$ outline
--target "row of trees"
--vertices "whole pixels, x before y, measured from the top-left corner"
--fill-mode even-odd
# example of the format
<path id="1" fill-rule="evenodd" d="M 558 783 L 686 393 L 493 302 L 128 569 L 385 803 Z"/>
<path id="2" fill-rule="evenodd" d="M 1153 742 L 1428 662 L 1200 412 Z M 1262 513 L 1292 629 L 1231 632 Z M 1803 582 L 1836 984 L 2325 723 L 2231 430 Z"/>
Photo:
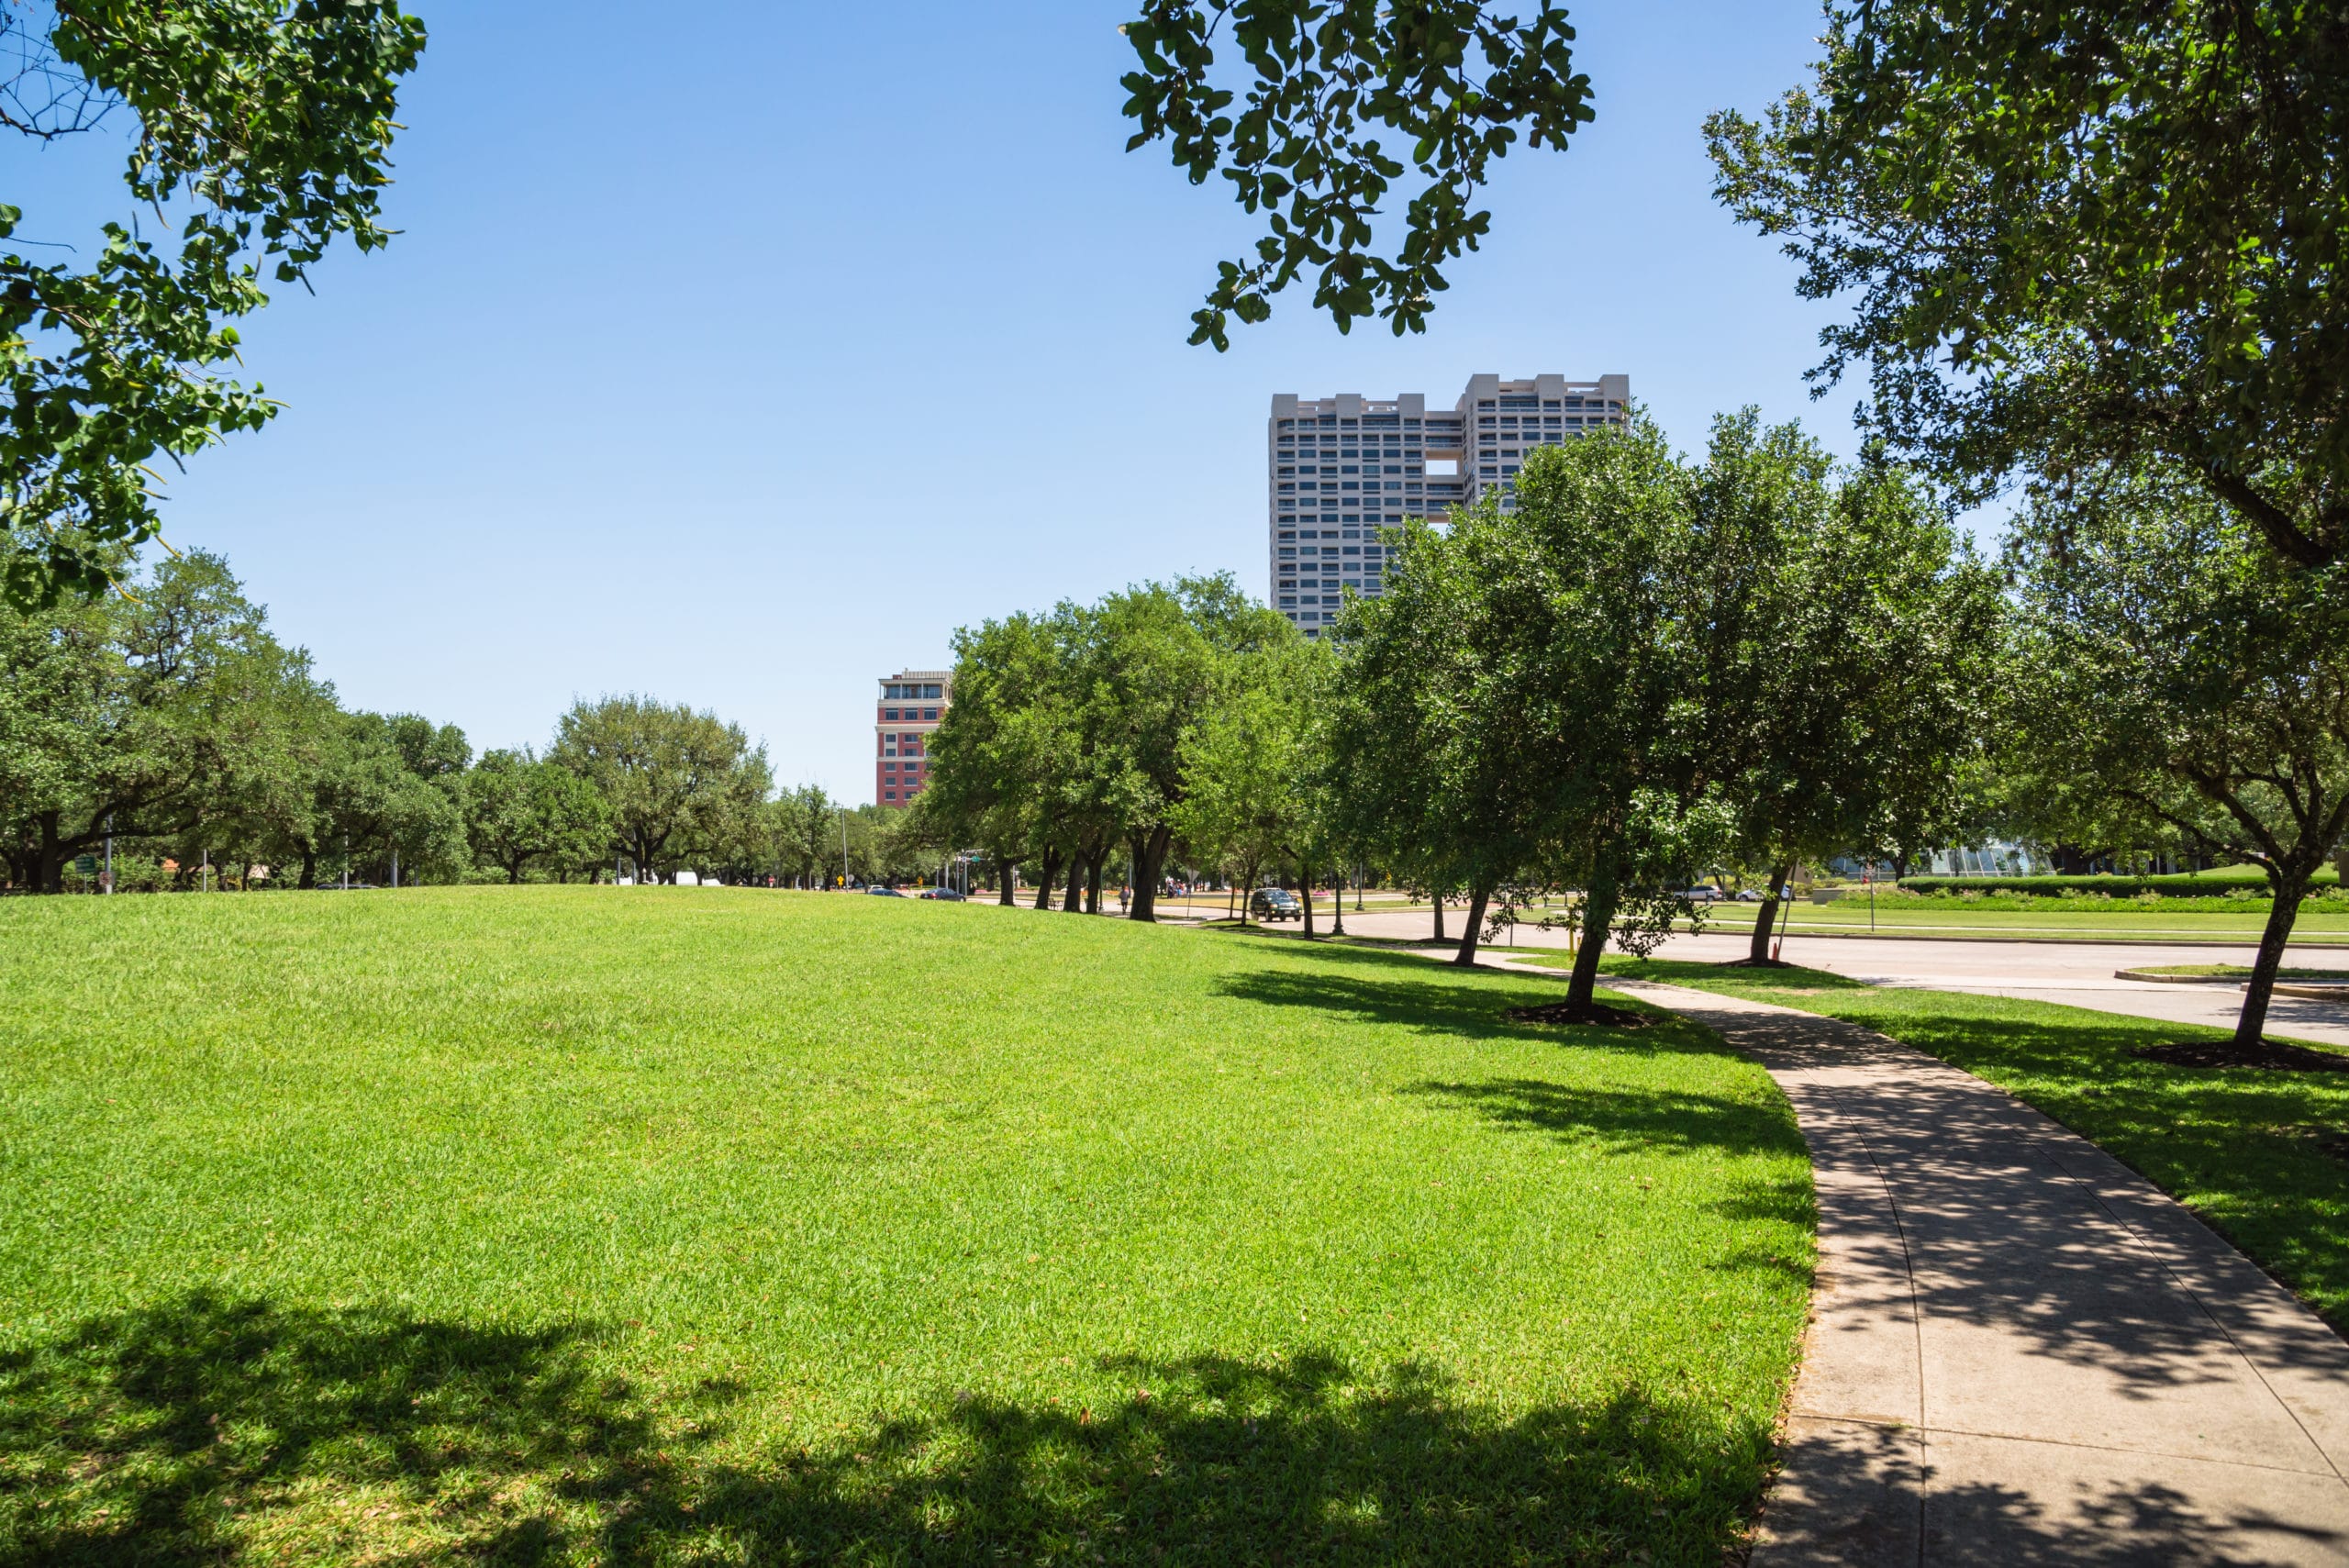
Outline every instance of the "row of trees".
<path id="1" fill-rule="evenodd" d="M 1951 526 L 1951 497 L 1877 451 L 1842 470 L 1795 427 L 1764 428 L 1751 411 L 1718 421 L 1701 462 L 1677 457 L 1646 418 L 1534 456 L 1509 506 L 1492 503 L 1394 539 L 1385 595 L 1351 604 L 1331 639 L 1311 642 L 1219 578 L 1156 585 L 986 624 L 957 639 L 956 691 L 910 830 L 927 844 L 981 848 L 999 867 L 1030 866 L 1039 903 L 1097 909 L 1104 862 L 1130 866 L 1141 920 L 1169 859 L 1253 885 L 1275 868 L 1305 881 L 1349 866 L 1467 906 L 1459 962 L 1473 962 L 1479 935 L 1564 890 L 1581 938 L 1568 1005 L 1587 1010 L 1605 948 L 1646 951 L 1691 905 L 1691 879 L 1725 869 L 1767 885 L 1748 962 L 1768 962 L 1771 920 L 1794 865 L 1844 854 L 1895 862 L 1997 834 L 2105 852 L 2165 853 L 2265 866 L 2275 893 L 2239 1040 L 2255 1046 L 2285 942 L 2311 877 L 2349 830 L 2349 606 L 2332 573 L 2298 567 L 2199 477 L 2154 461 L 2106 463 L 2033 488 L 1999 566 L 1979 560 Z"/>
<path id="2" fill-rule="evenodd" d="M 1677 461 L 1651 424 L 1549 453 L 1525 477 L 1513 509 L 1487 506 L 1439 530 L 1416 523 L 1397 539 L 1386 597 L 1355 603 L 1331 642 L 1313 642 L 1218 578 L 1132 589 L 1096 604 L 990 622 L 957 639 L 956 698 L 935 740 L 932 782 L 917 813 L 920 832 L 1033 868 L 1040 906 L 1064 874 L 1066 906 L 1092 906 L 1104 856 L 1121 849 L 1137 884 L 1131 915 L 1144 920 L 1169 852 L 1252 886 L 1267 869 L 1365 865 L 1426 893 L 1466 895 L 1470 962 L 1479 926 L 1563 885 L 1586 890 L 1590 930 L 1637 942 L 1685 903 L 1691 874 L 1726 862 L 1760 868 L 1776 898 L 1795 861 L 1853 850 L 1940 843 L 1962 832 L 1997 610 L 1996 579 L 1957 548 L 1944 514 L 1909 476 L 1880 463 L 1839 476 L 1820 447 L 1791 428 L 1765 430 L 1751 413 L 1721 422 L 1704 464 Z"/>
<path id="3" fill-rule="evenodd" d="M 839 875 L 896 876 L 927 862 L 928 851 L 904 830 L 900 811 L 844 810 L 814 786 L 777 792 L 764 750 L 711 714 L 628 695 L 575 703 L 544 751 L 494 750 L 475 758 L 462 730 L 416 716 L 347 710 L 302 651 L 283 646 L 222 561 L 195 554 L 165 560 L 119 595 L 0 615 L 0 867 L 14 889 L 61 892 L 72 863 L 110 840 L 126 856 L 175 863 L 185 884 L 213 866 L 241 885 L 250 866 L 271 867 L 266 882 L 307 888 L 346 874 L 369 881 L 592 880 L 627 866 L 644 878 L 698 874 L 812 884 Z"/>

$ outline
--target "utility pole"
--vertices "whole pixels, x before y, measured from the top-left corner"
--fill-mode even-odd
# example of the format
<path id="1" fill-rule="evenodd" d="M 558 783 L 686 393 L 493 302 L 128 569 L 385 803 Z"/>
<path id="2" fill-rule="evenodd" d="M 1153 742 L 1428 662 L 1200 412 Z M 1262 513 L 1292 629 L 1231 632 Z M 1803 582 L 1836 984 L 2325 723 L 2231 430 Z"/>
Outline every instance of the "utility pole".
<path id="1" fill-rule="evenodd" d="M 847 809 L 843 806 L 840 812 L 843 863 L 841 884 L 843 892 L 847 888 L 850 875 L 848 818 Z"/>
<path id="2" fill-rule="evenodd" d="M 113 817 L 110 812 L 106 817 L 105 846 L 105 867 L 102 882 L 102 893 L 110 895 L 115 892 L 113 828 Z"/>
<path id="3" fill-rule="evenodd" d="M 340 878 L 340 890 L 348 891 L 350 884 L 348 856 L 349 852 L 348 835 L 346 831 L 342 836 L 342 851 Z"/>
<path id="4" fill-rule="evenodd" d="M 395 846 L 391 850 L 390 871 L 390 887 L 395 891 L 399 885 L 399 864 L 398 852 Z"/>
<path id="5" fill-rule="evenodd" d="M 208 847 L 202 851 L 200 876 L 200 892 L 209 893 Z"/>

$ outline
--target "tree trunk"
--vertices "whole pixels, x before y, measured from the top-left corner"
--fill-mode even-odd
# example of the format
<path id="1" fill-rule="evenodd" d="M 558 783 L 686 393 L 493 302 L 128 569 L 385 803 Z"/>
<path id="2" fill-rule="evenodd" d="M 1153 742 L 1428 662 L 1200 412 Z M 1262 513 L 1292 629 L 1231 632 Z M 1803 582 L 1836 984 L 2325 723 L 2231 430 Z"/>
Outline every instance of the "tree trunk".
<path id="1" fill-rule="evenodd" d="M 522 879 L 522 862 L 518 858 L 507 865 L 509 885 L 518 885 Z"/>
<path id="2" fill-rule="evenodd" d="M 1000 862 L 997 869 L 999 886 L 999 903 L 1003 907 L 1015 906 L 1016 862 Z"/>
<path id="3" fill-rule="evenodd" d="M 1475 964 L 1483 923 L 1490 895 L 1489 887 L 1472 887 L 1469 904 L 1464 915 L 1464 930 L 1453 964 L 1466 967 Z"/>
<path id="4" fill-rule="evenodd" d="M 1618 884 L 1615 871 L 1610 867 L 1593 876 L 1585 895 L 1581 914 L 1582 940 L 1572 973 L 1567 998 L 1569 1012 L 1584 1012 L 1591 1007 L 1599 962 L 1618 903 Z"/>
<path id="5" fill-rule="evenodd" d="M 1106 843 L 1093 851 L 1088 859 L 1086 875 L 1085 913 L 1098 916 L 1102 911 L 1102 884 L 1108 849 Z"/>
<path id="6" fill-rule="evenodd" d="M 1439 945 L 1446 940 L 1443 917 L 1444 910 L 1444 895 L 1442 890 L 1439 888 L 1431 891 L 1431 900 L 1433 907 L 1433 927 L 1432 940 Z"/>
<path id="7" fill-rule="evenodd" d="M 36 852 L 36 890 L 41 893 L 62 895 L 62 869 L 67 859 L 66 848 L 58 836 L 56 813 L 48 813 L 39 819 L 39 843 Z"/>
<path id="8" fill-rule="evenodd" d="M 301 869 L 297 881 L 297 890 L 311 890 L 317 887 L 316 875 L 317 857 L 315 849 L 306 849 L 301 854 Z"/>
<path id="9" fill-rule="evenodd" d="M 1080 848 L 1071 853 L 1063 912 L 1077 913 L 1082 911 L 1087 871 L 1087 854 Z"/>
<path id="10" fill-rule="evenodd" d="M 1300 854 L 1299 861 L 1299 879 L 1303 907 L 1303 935 L 1309 940 L 1315 936 L 1314 908 L 1309 860 Z"/>
<path id="11" fill-rule="evenodd" d="M 1748 962 L 1757 965 L 1769 963 L 1771 933 L 1791 869 L 1789 864 L 1773 864 L 1768 895 L 1758 907 L 1751 941 Z"/>
<path id="12" fill-rule="evenodd" d="M 1145 834 L 1134 835 L 1131 840 L 1133 897 L 1128 912 L 1129 919 L 1155 922 L 1155 897 L 1171 841 L 1171 828 L 1161 824 Z"/>
<path id="13" fill-rule="evenodd" d="M 2236 1051 L 2248 1055 L 2260 1048 L 2273 989 L 2287 944 L 2307 891 L 2311 867 L 2290 870 L 2277 879 L 2270 913 L 2262 936 L 2251 979 L 2247 984 L 2232 1044 Z"/>
<path id="14" fill-rule="evenodd" d="M 1033 907 L 1037 910 L 1050 909 L 1052 892 L 1061 868 L 1063 858 L 1062 851 L 1055 846 L 1048 846 L 1044 852 Z"/>

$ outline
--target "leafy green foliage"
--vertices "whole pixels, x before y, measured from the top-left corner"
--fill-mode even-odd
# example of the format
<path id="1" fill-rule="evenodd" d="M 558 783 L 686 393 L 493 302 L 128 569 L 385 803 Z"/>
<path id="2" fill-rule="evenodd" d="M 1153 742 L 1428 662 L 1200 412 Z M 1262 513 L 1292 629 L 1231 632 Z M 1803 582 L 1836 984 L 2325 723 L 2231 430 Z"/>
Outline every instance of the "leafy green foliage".
<path id="1" fill-rule="evenodd" d="M 1662 1018 L 1638 1042 L 1505 1019 L 1554 984 L 1383 953 L 973 906 L 730 889 L 481 887 L 370 897 L 0 900 L 0 1559 L 141 1561 L 891 1562 L 1344 1562 L 1718 1564 L 1737 1542 L 1765 1477 L 1808 1306 L 1813 1222 L 1808 1162 L 1790 1111 L 1761 1069 L 1697 1029 Z"/>
<path id="2" fill-rule="evenodd" d="M 62 592 L 94 595 L 112 582 L 121 550 L 155 537 L 159 525 L 148 462 L 159 453 L 181 460 L 232 431 L 260 428 L 276 408 L 264 395 L 209 371 L 236 356 L 234 320 L 265 305 L 259 268 L 267 261 L 278 282 L 301 282 L 339 235 L 371 251 L 390 239 L 379 219 L 398 79 L 413 68 L 424 45 L 423 26 L 391 0 L 199 0 L 162 6 L 130 0 L 55 0 L 46 39 L 27 39 L 28 71 L 79 74 L 88 85 L 75 104 L 117 105 L 137 118 L 139 132 L 124 174 L 131 201 L 161 228 L 180 213 L 175 238 L 149 239 L 136 224 L 107 223 L 94 263 L 44 262 L 0 252 L 0 380 L 7 391 L 0 432 L 0 594 L 18 607 L 53 605 Z M 13 117 L 0 122 L 24 135 L 51 136 L 95 123 L 87 114 L 61 124 Z M 17 233 L 23 213 L 0 205 L 0 243 Z M 24 15 L 6 19 L 22 35 Z"/>
<path id="3" fill-rule="evenodd" d="M 1709 727 L 1703 745 L 1736 813 L 1736 857 L 1768 878 L 1753 957 L 1765 957 L 1769 917 L 1795 863 L 1852 853 L 1901 852 L 1964 839 L 1972 805 L 1964 784 L 1978 771 L 2000 621 L 1998 579 L 1957 542 L 1944 513 L 1916 477 L 1875 457 L 1839 475 L 1825 451 L 1792 424 L 1765 430 L 1752 409 L 1717 420 L 1692 506 L 1703 640 L 1700 703 Z"/>
<path id="4" fill-rule="evenodd" d="M 603 796 L 586 778 L 557 763 L 535 758 L 526 751 L 491 751 L 462 780 L 465 829 L 475 860 L 506 872 L 509 883 L 521 883 L 526 871 L 537 865 L 567 875 L 598 863 L 612 840 L 611 812 Z"/>
<path id="5" fill-rule="evenodd" d="M 1790 93 L 1760 120 L 1723 113 L 1707 126 L 1724 202 L 1802 262 L 1804 295 L 1854 298 L 1852 318 L 1827 332 L 1823 379 L 1865 363 L 1876 428 L 1985 490 L 2018 465 L 2057 475 L 2108 461 L 2166 460 L 2243 515 L 2281 559 L 2309 567 L 2349 551 L 2349 293 L 2339 285 L 2349 233 L 2349 173 L 2338 154 L 2349 129 L 2349 35 L 2334 7 L 2267 0 L 1837 0 L 1815 83 Z"/>
<path id="6" fill-rule="evenodd" d="M 2016 770 L 2045 791 L 2086 796 L 2179 839 L 2201 857 L 2261 866 L 2276 893 L 2238 1037 L 2246 1047 L 2259 1040 L 2271 983 L 2302 897 L 2349 827 L 2349 607 L 2331 573 L 2297 571 L 2266 549 L 2252 527 L 2174 472 L 2104 469 L 2068 485 L 2040 487 L 2009 550 L 2019 581 L 2017 644 L 2005 687 Z"/>
<path id="7" fill-rule="evenodd" d="M 1329 645 L 1291 636 L 1224 660 L 1216 697 L 1178 740 L 1185 795 L 1170 815 L 1176 838 L 1192 861 L 1227 868 L 1236 887 L 1253 890 L 1264 867 L 1284 860 L 1297 862 L 1302 875 L 1326 827 L 1319 764 L 1320 707 L 1332 684 Z M 1248 919 L 1247 901 L 1239 901 L 1242 924 Z"/>
<path id="8" fill-rule="evenodd" d="M 8 674 L 0 683 L 0 849 L 16 886 L 59 891 L 64 864 L 106 838 L 176 840 L 232 811 L 291 769 L 317 715 L 317 693 L 306 655 L 279 645 L 223 562 L 207 554 L 164 561 L 138 584 L 138 596 L 24 612 L 0 606 L 0 647 Z"/>
<path id="9" fill-rule="evenodd" d="M 549 759 L 591 781 L 607 807 L 615 849 L 634 860 L 639 879 L 651 879 L 693 864 L 730 862 L 742 856 L 760 830 L 759 817 L 773 785 L 763 746 L 753 747 L 739 726 L 721 721 L 714 714 L 631 695 L 578 701 L 562 717 Z"/>
<path id="10" fill-rule="evenodd" d="M 1032 862 L 1046 894 L 1063 864 L 1070 869 L 1069 907 L 1099 908 L 1099 884 L 1109 855 L 1124 848 L 1135 893 L 1128 910 L 1134 920 L 1153 920 L 1156 891 L 1189 788 L 1184 763 L 1184 741 L 1232 688 L 1234 664 L 1297 639 L 1287 619 L 1245 596 L 1226 575 L 1130 588 L 1085 607 L 1063 602 L 1048 617 L 1017 616 L 956 634 L 955 696 L 934 740 L 932 773 L 914 830 L 939 847 L 982 845 L 1001 867 Z"/>
<path id="11" fill-rule="evenodd" d="M 1141 65 L 1123 78 L 1127 116 L 1138 124 L 1129 151 L 1163 139 L 1194 185 L 1220 173 L 1248 213 L 1267 215 L 1253 257 L 1222 262 L 1189 341 L 1227 349 L 1229 321 L 1261 322 L 1271 315 L 1271 296 L 1316 268 L 1314 309 L 1327 311 L 1341 331 L 1373 314 L 1391 321 L 1395 334 L 1423 330 L 1433 296 L 1447 286 L 1442 270 L 1489 232 L 1490 214 L 1474 206 L 1492 165 L 1523 135 L 1531 148 L 1557 147 L 1592 117 L 1588 79 L 1574 72 L 1566 9 L 1544 0 L 1523 24 L 1478 0 L 1145 0 L 1141 16 L 1123 28 Z M 1378 134 L 1390 132 L 1424 183 L 1407 204 L 1404 241 L 1389 254 L 1378 248 L 1375 220 L 1407 165 Z M 1228 28 L 1230 46 L 1251 72 L 1245 98 L 1216 79 L 1216 35 Z"/>

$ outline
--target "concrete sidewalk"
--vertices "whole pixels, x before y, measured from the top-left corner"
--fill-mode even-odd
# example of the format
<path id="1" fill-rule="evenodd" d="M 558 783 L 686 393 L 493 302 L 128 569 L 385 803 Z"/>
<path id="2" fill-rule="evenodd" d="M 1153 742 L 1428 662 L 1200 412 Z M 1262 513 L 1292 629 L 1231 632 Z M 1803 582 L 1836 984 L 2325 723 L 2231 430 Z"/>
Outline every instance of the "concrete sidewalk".
<path id="1" fill-rule="evenodd" d="M 1754 1568 L 1820 1564 L 2349 1564 L 2349 1344 L 2187 1211 L 2097 1148 L 1974 1077 L 1854 1024 L 1675 987 L 1616 981 L 1609 984 L 1704 1023 L 1762 1061 L 1791 1099 L 1812 1152 L 1820 1209 L 1820 1268 L 1808 1351 L 1795 1395 L 1784 1471 L 1766 1506 Z"/>

